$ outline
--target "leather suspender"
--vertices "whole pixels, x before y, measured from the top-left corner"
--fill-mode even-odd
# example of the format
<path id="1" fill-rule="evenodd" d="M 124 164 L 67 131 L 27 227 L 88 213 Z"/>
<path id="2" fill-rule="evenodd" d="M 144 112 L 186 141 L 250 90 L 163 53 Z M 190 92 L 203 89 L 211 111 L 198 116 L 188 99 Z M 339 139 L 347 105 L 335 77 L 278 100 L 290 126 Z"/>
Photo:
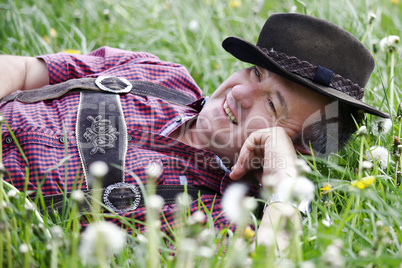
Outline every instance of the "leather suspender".
<path id="1" fill-rule="evenodd" d="M 103 183 L 104 192 L 103 197 L 104 204 L 110 209 L 117 212 L 124 212 L 134 210 L 142 204 L 140 191 L 133 185 L 124 183 L 124 174 L 125 158 L 127 150 L 127 130 L 123 112 L 118 94 L 132 93 L 137 95 L 157 97 L 174 104 L 184 106 L 195 111 L 200 111 L 202 105 L 192 98 L 180 92 L 146 81 L 129 81 L 123 78 L 106 76 L 101 76 L 97 78 L 86 78 L 69 80 L 65 82 L 36 89 L 17 92 L 5 97 L 0 101 L 10 101 L 15 100 L 26 103 L 31 103 L 58 98 L 71 91 L 80 91 L 80 101 L 77 116 L 76 131 L 77 143 L 87 185 L 87 189 L 92 190 L 92 180 L 88 170 L 92 163 L 99 160 L 108 164 L 109 170 Z M 159 185 L 156 192 L 163 193 L 165 199 L 174 200 L 174 196 L 179 192 L 183 192 L 183 186 L 177 185 L 176 187 Z M 61 208 L 59 198 L 63 198 L 63 194 L 44 196 L 47 207 L 51 204 L 57 209 Z M 190 186 L 191 191 L 189 193 L 193 198 L 197 196 L 198 191 L 202 193 L 215 194 L 208 190 Z"/>

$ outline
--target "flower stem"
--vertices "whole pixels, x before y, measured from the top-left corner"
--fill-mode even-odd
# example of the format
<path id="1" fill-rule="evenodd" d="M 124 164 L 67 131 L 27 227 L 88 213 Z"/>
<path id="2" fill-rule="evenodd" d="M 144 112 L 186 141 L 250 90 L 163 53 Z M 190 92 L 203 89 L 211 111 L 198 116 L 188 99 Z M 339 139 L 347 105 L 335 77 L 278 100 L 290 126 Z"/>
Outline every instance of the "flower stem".
<path id="1" fill-rule="evenodd" d="M 394 80 L 395 58 L 395 53 L 391 52 L 391 56 L 390 73 L 390 112 L 391 118 L 394 111 Z"/>

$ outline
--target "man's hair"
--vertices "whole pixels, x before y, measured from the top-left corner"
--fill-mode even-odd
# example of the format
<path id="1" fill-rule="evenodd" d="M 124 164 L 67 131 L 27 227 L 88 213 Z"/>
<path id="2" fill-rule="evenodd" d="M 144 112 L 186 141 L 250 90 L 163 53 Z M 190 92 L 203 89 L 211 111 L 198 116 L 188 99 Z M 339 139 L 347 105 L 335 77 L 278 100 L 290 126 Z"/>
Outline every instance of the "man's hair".
<path id="1" fill-rule="evenodd" d="M 359 110 L 351 106 L 338 101 L 335 101 L 328 105 L 323 109 L 318 112 L 320 115 L 320 119 L 312 122 L 306 122 L 301 132 L 292 139 L 296 149 L 297 149 L 302 153 L 306 153 L 312 149 L 315 156 L 328 156 L 330 153 L 335 152 L 345 146 L 351 136 L 357 129 L 356 125 L 359 125 L 363 117 L 363 113 L 359 112 Z"/>

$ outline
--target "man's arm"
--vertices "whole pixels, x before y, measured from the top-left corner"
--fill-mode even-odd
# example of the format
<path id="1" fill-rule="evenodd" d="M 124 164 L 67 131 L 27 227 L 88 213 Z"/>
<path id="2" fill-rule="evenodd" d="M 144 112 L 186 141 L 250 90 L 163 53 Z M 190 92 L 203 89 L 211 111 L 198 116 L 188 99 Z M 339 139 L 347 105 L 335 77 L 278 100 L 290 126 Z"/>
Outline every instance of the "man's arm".
<path id="1" fill-rule="evenodd" d="M 245 142 L 241 150 L 237 163 L 233 168 L 230 177 L 234 180 L 238 180 L 249 171 L 252 171 L 252 165 L 249 164 L 253 158 L 258 158 L 263 159 L 263 170 L 260 176 L 260 182 L 264 184 L 268 183 L 268 186 L 272 192 L 276 192 L 281 181 L 294 179 L 297 175 L 296 163 L 297 157 L 291 140 L 282 128 L 276 127 L 277 128 L 262 129 L 252 133 Z M 300 218 L 298 209 L 289 203 L 281 203 L 273 203 L 266 207 L 261 223 L 257 231 L 257 244 L 263 244 L 267 246 L 276 246 L 279 251 L 283 250 L 289 245 L 289 241 L 293 233 L 285 230 L 286 223 L 292 222 L 294 230 L 300 230 L 301 226 Z"/>
<path id="2" fill-rule="evenodd" d="M 23 90 L 37 88 L 44 86 L 49 84 L 48 71 L 45 63 L 43 60 L 32 57 L 17 56 L 7 55 L 0 55 L 0 99 L 18 90 Z"/>

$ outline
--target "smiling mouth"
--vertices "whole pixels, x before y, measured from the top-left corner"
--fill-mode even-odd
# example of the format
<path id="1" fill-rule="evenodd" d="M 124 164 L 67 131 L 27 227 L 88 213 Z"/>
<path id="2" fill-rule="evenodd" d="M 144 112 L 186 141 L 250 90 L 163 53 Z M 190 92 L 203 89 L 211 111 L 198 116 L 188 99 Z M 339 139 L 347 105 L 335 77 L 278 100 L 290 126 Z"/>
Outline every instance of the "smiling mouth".
<path id="1" fill-rule="evenodd" d="M 228 106 L 227 102 L 225 101 L 223 106 L 225 113 L 227 117 L 230 122 L 237 125 L 238 123 L 235 117 L 232 112 Z"/>

